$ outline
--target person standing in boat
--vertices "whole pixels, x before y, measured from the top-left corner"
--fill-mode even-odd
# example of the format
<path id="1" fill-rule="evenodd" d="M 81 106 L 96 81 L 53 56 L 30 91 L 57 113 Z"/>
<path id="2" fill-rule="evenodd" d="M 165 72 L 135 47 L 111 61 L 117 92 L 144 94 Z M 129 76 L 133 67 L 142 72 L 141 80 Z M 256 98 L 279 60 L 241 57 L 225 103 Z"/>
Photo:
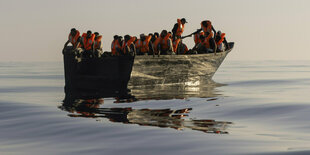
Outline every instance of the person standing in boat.
<path id="1" fill-rule="evenodd" d="M 140 37 L 140 39 L 138 39 L 135 45 L 136 45 L 137 55 L 144 55 L 149 54 L 149 55 L 153 54 L 153 46 L 151 42 L 151 39 L 152 35 L 145 36 L 145 34 L 141 34 Z"/>
<path id="2" fill-rule="evenodd" d="M 94 42 L 94 54 L 96 57 L 100 57 L 103 53 L 102 47 L 103 48 L 101 40 L 102 40 L 102 35 L 98 35 L 100 34 L 97 32 L 95 32 L 94 35 L 95 35 Z"/>
<path id="3" fill-rule="evenodd" d="M 80 43 L 80 32 L 74 28 L 72 28 L 68 37 L 68 41 L 64 44 L 63 53 L 65 49 L 68 45 L 70 42 L 72 45 L 72 50 L 76 50 L 78 47 Z"/>
<path id="4" fill-rule="evenodd" d="M 213 26 L 211 22 L 212 21 L 206 20 L 204 21 L 202 21 L 201 24 L 201 29 L 204 33 L 206 38 L 207 36 L 208 38 L 208 36 L 210 33 L 212 37 L 214 35 L 215 38 L 216 31 Z"/>
<path id="5" fill-rule="evenodd" d="M 221 52 L 224 51 L 223 47 L 223 43 L 225 45 L 225 49 L 229 49 L 230 48 L 225 36 L 225 33 L 223 33 L 220 31 L 219 31 L 216 33 L 215 40 L 217 47 L 217 52 Z"/>
<path id="6" fill-rule="evenodd" d="M 121 48 L 120 37 L 118 35 L 114 35 L 114 39 L 111 44 L 111 53 L 112 51 L 111 55 L 114 56 L 119 56 L 121 52 Z"/>
<path id="7" fill-rule="evenodd" d="M 181 38 L 181 36 L 184 31 L 185 22 L 186 24 L 187 22 L 185 18 L 181 18 L 183 19 L 177 19 L 177 22 L 174 26 L 172 30 L 172 37 L 173 39 L 176 35 L 177 38 Z"/>
<path id="8" fill-rule="evenodd" d="M 168 30 L 163 30 L 160 35 L 155 42 L 156 48 L 158 50 L 158 54 L 166 55 L 169 54 L 174 54 L 172 44 L 172 42 L 170 38 L 170 34 L 166 31 Z"/>
<path id="9" fill-rule="evenodd" d="M 122 54 L 125 55 L 129 55 L 134 56 L 136 53 L 136 49 L 134 44 L 135 38 L 130 36 L 131 35 L 125 35 L 124 37 L 124 41 L 122 47 Z"/>
<path id="10" fill-rule="evenodd" d="M 94 55 L 94 47 L 95 43 L 94 45 L 95 34 L 91 34 L 93 33 L 89 30 L 88 29 L 87 33 L 83 33 L 81 41 L 82 49 L 84 50 L 82 54 L 84 56 L 82 57 L 88 58 L 92 58 Z"/>

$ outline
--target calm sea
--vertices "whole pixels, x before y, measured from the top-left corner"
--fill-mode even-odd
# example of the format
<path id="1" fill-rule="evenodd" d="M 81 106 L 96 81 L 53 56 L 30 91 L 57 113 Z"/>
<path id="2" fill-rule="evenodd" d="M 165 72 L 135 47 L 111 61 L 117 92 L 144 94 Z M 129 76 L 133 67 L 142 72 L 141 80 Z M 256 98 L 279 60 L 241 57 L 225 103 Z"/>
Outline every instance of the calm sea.
<path id="1" fill-rule="evenodd" d="M 42 154 L 148 154 L 213 154 L 217 155 L 230 154 L 310 154 L 310 61 L 233 61 L 226 59 L 213 78 L 213 82 L 198 86 L 161 86 L 157 89 L 144 88 L 140 87 L 132 89 L 132 94 L 139 100 L 135 102 L 123 102 L 113 98 L 108 98 L 84 101 L 80 100 L 73 104 L 62 103 L 65 96 L 63 91 L 64 83 L 62 62 L 0 63 L 0 154 L 4 155 L 27 154 L 25 155 Z"/>

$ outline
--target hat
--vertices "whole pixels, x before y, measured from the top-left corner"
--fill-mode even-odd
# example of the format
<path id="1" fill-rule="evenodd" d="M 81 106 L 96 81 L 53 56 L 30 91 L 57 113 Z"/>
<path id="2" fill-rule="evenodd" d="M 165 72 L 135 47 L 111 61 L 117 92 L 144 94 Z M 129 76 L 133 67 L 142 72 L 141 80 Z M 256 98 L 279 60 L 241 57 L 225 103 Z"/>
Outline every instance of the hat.
<path id="1" fill-rule="evenodd" d="M 181 21 L 185 21 L 183 22 L 188 23 L 185 18 L 182 18 Z"/>

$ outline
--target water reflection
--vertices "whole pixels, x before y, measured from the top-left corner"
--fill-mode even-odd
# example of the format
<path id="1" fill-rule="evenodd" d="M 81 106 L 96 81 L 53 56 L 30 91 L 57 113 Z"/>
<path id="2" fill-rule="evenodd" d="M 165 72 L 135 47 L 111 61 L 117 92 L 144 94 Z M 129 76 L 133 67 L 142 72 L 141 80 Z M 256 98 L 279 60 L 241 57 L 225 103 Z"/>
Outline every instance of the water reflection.
<path id="1" fill-rule="evenodd" d="M 181 99 L 193 97 L 208 98 L 212 97 L 216 97 L 220 95 L 218 91 L 214 88 L 225 86 L 225 84 L 216 83 L 213 80 L 207 79 L 206 80 L 190 81 L 184 83 L 170 84 L 171 85 L 163 84 L 151 85 L 131 86 L 128 87 L 131 89 L 131 94 L 132 94 L 137 98 L 140 100 L 159 99 L 161 100 L 166 99 Z"/>
<path id="2" fill-rule="evenodd" d="M 200 131 L 207 133 L 228 134 L 226 130 L 228 126 L 232 122 L 219 121 L 207 119 L 195 119 L 188 117 L 193 108 L 175 109 L 177 110 L 169 109 L 135 109 L 131 107 L 119 108 L 101 108 L 104 103 L 104 98 L 98 99 L 91 99 L 85 100 L 81 99 L 70 102 L 65 102 L 58 108 L 69 112 L 68 116 L 73 117 L 98 118 L 106 118 L 112 122 L 117 122 L 127 124 L 137 124 L 143 126 L 151 126 L 163 128 L 170 128 L 178 130 L 189 129 Z"/>

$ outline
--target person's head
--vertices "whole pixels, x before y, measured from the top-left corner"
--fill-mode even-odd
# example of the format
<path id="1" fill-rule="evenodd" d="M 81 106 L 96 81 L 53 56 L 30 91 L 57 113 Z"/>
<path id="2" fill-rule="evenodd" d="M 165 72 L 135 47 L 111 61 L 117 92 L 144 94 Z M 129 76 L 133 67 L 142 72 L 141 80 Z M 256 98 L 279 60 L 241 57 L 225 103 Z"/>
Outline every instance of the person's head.
<path id="1" fill-rule="evenodd" d="M 167 30 L 162 30 L 161 34 L 160 35 L 163 39 L 167 34 L 168 33 Z"/>
<path id="2" fill-rule="evenodd" d="M 118 39 L 121 41 L 123 40 L 123 37 L 121 36 L 120 35 Z"/>
<path id="3" fill-rule="evenodd" d="M 95 37 L 98 37 L 100 35 L 98 34 L 100 33 L 96 32 L 94 33 Z"/>
<path id="4" fill-rule="evenodd" d="M 154 34 L 150 33 L 147 35 L 153 37 L 153 35 Z"/>
<path id="5" fill-rule="evenodd" d="M 119 39 L 119 36 L 118 35 L 114 35 L 113 39 L 114 37 L 114 41 L 115 40 Z"/>
<path id="6" fill-rule="evenodd" d="M 143 42 L 146 38 L 145 34 L 140 34 L 140 38 Z"/>
<path id="7" fill-rule="evenodd" d="M 159 37 L 159 33 L 157 31 L 156 33 L 155 31 L 154 36 L 158 38 Z"/>
<path id="8" fill-rule="evenodd" d="M 70 34 L 75 34 L 77 30 L 74 28 L 72 28 L 70 32 L 72 33 Z"/>
<path id="9" fill-rule="evenodd" d="M 206 20 L 204 22 L 203 20 L 201 24 L 206 27 L 207 27 L 208 23 Z"/>
<path id="10" fill-rule="evenodd" d="M 222 32 L 221 31 L 217 31 L 217 35 L 220 36 L 221 36 Z"/>
<path id="11" fill-rule="evenodd" d="M 124 38 L 126 43 L 128 40 L 130 40 L 131 36 L 130 38 L 130 35 L 125 35 Z"/>
<path id="12" fill-rule="evenodd" d="M 89 29 L 87 32 L 87 36 L 88 38 L 91 37 L 92 33 Z"/>
<path id="13" fill-rule="evenodd" d="M 182 25 L 183 24 L 187 23 L 186 19 L 184 18 L 182 18 L 181 21 Z"/>

